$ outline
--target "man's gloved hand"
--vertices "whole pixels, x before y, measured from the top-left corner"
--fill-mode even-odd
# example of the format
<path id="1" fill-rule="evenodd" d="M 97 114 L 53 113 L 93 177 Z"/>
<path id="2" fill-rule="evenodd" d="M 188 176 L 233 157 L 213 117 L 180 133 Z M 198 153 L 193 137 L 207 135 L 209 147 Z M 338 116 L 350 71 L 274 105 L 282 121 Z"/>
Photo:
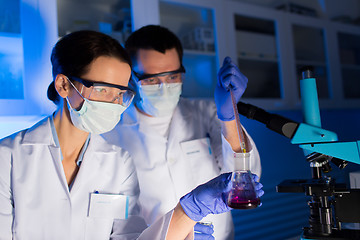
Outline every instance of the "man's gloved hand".
<path id="1" fill-rule="evenodd" d="M 194 227 L 194 239 L 197 240 L 215 240 L 215 238 L 211 235 L 214 233 L 213 226 L 211 223 L 210 225 L 201 223 L 198 222 Z"/>
<path id="2" fill-rule="evenodd" d="M 198 186 L 192 191 L 184 196 L 180 199 L 180 203 L 182 207 L 185 212 L 192 220 L 196 221 L 200 221 L 201 219 L 209 214 L 218 214 L 232 210 L 227 205 L 227 197 L 228 193 L 231 189 L 231 184 L 229 184 L 231 179 L 231 173 L 224 173 L 217 177 L 204 184 Z"/>
<path id="3" fill-rule="evenodd" d="M 238 102 L 246 89 L 248 80 L 246 76 L 241 73 L 239 69 L 231 59 L 229 56 L 224 59 L 223 65 L 220 69 L 218 73 L 218 79 L 215 91 L 215 101 L 217 109 L 217 114 L 219 119 L 223 121 L 230 121 L 235 119 L 230 92 L 230 88 L 232 89 L 236 103 Z"/>

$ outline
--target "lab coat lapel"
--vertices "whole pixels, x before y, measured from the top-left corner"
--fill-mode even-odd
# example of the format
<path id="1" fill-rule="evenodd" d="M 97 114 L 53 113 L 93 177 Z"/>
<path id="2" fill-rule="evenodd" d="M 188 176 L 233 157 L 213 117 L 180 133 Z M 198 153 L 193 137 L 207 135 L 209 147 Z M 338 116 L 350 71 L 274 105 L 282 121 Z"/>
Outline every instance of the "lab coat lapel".
<path id="1" fill-rule="evenodd" d="M 66 179 L 61 161 L 61 152 L 60 148 L 56 146 L 51 131 L 50 116 L 40 121 L 35 125 L 27 130 L 22 141 L 22 144 L 27 145 L 35 145 L 37 146 L 42 145 L 49 150 L 54 166 L 56 170 L 59 181 L 60 181 L 64 191 L 65 191 L 67 196 L 70 198 L 68 187 Z M 48 159 L 43 159 L 46 160 Z"/>
<path id="2" fill-rule="evenodd" d="M 127 127 L 128 133 L 128 137 L 136 137 L 131 134 L 131 132 L 136 133 L 139 139 L 135 139 L 135 143 L 142 144 L 146 144 L 143 142 L 150 142 L 147 140 L 150 136 L 151 138 L 152 139 L 160 135 L 152 128 L 147 127 L 146 124 L 140 124 L 139 121 L 139 114 L 142 114 L 136 109 L 137 108 L 133 105 L 130 112 L 129 110 L 126 115 L 123 116 L 123 126 Z M 160 138 L 156 140 L 161 142 L 162 138 L 161 138 Z M 128 148 L 132 148 L 132 146 L 128 146 Z M 128 144 L 135 144 L 132 142 Z M 123 133 L 126 133 L 126 129 L 125 132 Z M 126 141 L 128 140 L 123 139 Z"/>
<path id="3" fill-rule="evenodd" d="M 136 109 L 132 103 L 126 110 L 122 115 L 119 123 L 112 131 L 105 133 L 101 135 L 109 144 L 119 146 L 124 149 L 129 150 L 135 149 L 140 145 L 138 132 L 139 128 L 139 123 L 137 119 L 137 113 Z"/>
<path id="4" fill-rule="evenodd" d="M 115 134 L 106 134 L 106 139 L 109 139 L 111 144 L 116 144 L 119 142 L 121 143 L 118 145 L 126 149 L 137 147 L 136 145 L 137 141 L 133 139 L 136 138 L 138 130 L 139 130 L 138 113 L 133 103 L 129 106 L 129 107 L 122 115 L 121 121 L 118 125 L 118 126 L 113 130 L 118 132 Z M 116 138 L 117 139 L 112 139 L 111 136 L 115 136 Z"/>
<path id="5" fill-rule="evenodd" d="M 71 189 L 71 197 L 78 192 L 80 188 L 88 182 L 92 182 L 94 179 L 98 178 L 101 172 L 101 168 L 103 164 L 106 164 L 106 159 L 114 158 L 116 153 L 110 144 L 106 143 L 102 137 L 98 135 L 92 134 L 90 139 L 89 144 L 86 150 L 78 173 Z"/>
<path id="6" fill-rule="evenodd" d="M 55 143 L 52 134 L 51 135 L 50 117 L 46 117 L 28 129 L 25 133 L 21 144 L 28 145 L 51 145 L 55 146 Z"/>
<path id="7" fill-rule="evenodd" d="M 185 130 L 187 127 L 187 123 L 190 117 L 189 112 L 191 111 L 183 111 L 183 110 L 181 106 L 181 100 L 182 102 L 181 98 L 175 110 L 170 124 L 168 142 L 168 149 L 171 149 L 174 144 L 179 144 L 180 140 L 185 139 L 187 134 Z"/>
<path id="8" fill-rule="evenodd" d="M 50 145 L 49 148 L 50 153 L 52 156 L 52 158 L 59 180 L 60 181 L 64 191 L 66 192 L 66 194 L 69 198 L 70 200 L 70 196 L 67 182 L 62 164 L 61 156 L 61 152 L 60 148 L 53 145 Z"/>
<path id="9" fill-rule="evenodd" d="M 168 168 L 171 175 L 172 181 L 175 187 L 173 191 L 175 194 L 177 200 L 191 189 L 188 184 L 193 182 L 191 166 L 191 162 L 187 161 L 187 159 L 184 159 L 180 144 L 182 141 L 187 140 L 192 133 L 189 129 L 188 123 L 190 122 L 190 118 L 189 111 L 183 111 L 183 107 L 180 101 L 175 111 L 170 125 L 168 141 L 166 153 L 166 157 L 168 161 Z M 186 178 L 186 181 L 183 179 Z"/>
<path id="10" fill-rule="evenodd" d="M 137 117 L 137 113 L 136 108 L 133 102 L 125 111 L 122 115 L 121 120 L 120 119 L 121 124 L 119 125 L 127 126 L 131 126 L 138 125 Z"/>

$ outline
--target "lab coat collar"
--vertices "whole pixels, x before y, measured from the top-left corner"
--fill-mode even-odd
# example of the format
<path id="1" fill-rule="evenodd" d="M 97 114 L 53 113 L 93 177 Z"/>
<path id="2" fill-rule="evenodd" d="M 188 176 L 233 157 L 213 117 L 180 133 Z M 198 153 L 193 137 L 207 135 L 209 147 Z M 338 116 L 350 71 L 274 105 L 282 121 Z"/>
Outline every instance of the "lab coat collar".
<path id="1" fill-rule="evenodd" d="M 30 145 L 49 145 L 53 147 L 57 146 L 56 145 L 51 132 L 51 125 L 50 121 L 52 116 L 48 116 L 41 120 L 33 126 L 28 129 L 25 133 L 21 144 Z M 115 151 L 113 146 L 108 144 L 104 144 L 105 140 L 101 137 L 93 133 L 90 140 L 92 151 L 102 153 L 107 153 Z"/>
<path id="2" fill-rule="evenodd" d="M 123 114 L 121 120 L 119 124 L 120 127 L 115 130 L 118 131 L 122 131 L 123 133 L 127 133 L 129 129 L 130 131 L 130 132 L 135 129 L 136 131 L 145 132 L 151 131 L 151 129 L 146 129 L 139 124 L 139 114 L 141 114 L 137 109 L 134 102 L 132 102 L 132 104 L 126 110 Z M 124 134 L 121 135 L 124 136 Z"/>
<path id="3" fill-rule="evenodd" d="M 53 116 L 48 116 L 41 120 L 33 126 L 26 130 L 24 137 L 22 140 L 22 144 L 27 145 L 47 145 L 56 146 L 53 137 L 51 133 L 50 118 Z"/>
<path id="4" fill-rule="evenodd" d="M 179 102 L 176 109 L 174 113 L 174 117 L 176 115 L 180 115 L 185 119 L 190 118 L 193 113 L 193 111 L 189 110 L 189 107 L 187 107 L 189 100 L 185 98 L 180 98 Z"/>
<path id="5" fill-rule="evenodd" d="M 100 135 L 92 134 L 90 139 L 89 144 L 84 154 L 84 157 L 80 168 L 74 181 L 70 193 L 71 197 L 72 196 L 76 195 L 84 184 L 89 181 L 98 177 L 98 171 L 103 163 L 108 159 L 113 159 L 117 153 L 115 145 L 110 144 Z"/>
<path id="6" fill-rule="evenodd" d="M 92 134 L 89 144 L 88 149 L 91 148 L 91 152 L 92 151 L 96 154 L 100 153 L 101 154 L 111 154 L 116 152 L 115 145 L 108 142 L 104 139 L 102 135 L 100 135 Z M 86 152 L 85 153 L 86 155 Z"/>
<path id="7" fill-rule="evenodd" d="M 48 116 L 40 121 L 30 128 L 25 131 L 24 136 L 22 140 L 22 145 L 47 145 L 50 153 L 54 162 L 57 174 L 61 182 L 62 187 L 69 199 L 70 197 L 66 180 L 65 176 L 61 162 L 61 152 L 60 147 L 56 146 L 55 141 L 53 138 L 50 121 L 52 121 L 52 116 Z"/>
<path id="8" fill-rule="evenodd" d="M 122 117 L 120 121 L 120 124 L 124 126 L 129 125 L 135 125 L 139 123 L 138 120 L 138 114 L 140 114 L 138 110 L 136 108 L 134 102 L 132 102 L 132 103 L 126 110 L 122 115 Z M 182 118 L 186 118 L 184 119 L 191 117 L 191 111 L 188 111 L 188 109 L 183 109 L 181 106 L 183 102 L 186 102 L 186 99 L 180 98 L 179 102 L 175 109 L 173 116 L 174 119 L 174 116 Z"/>
<path id="9" fill-rule="evenodd" d="M 131 104 L 125 111 L 122 115 L 120 122 L 121 125 L 125 126 L 129 126 L 138 124 L 138 119 L 137 114 L 139 114 L 135 106 L 134 102 L 131 103 Z"/>
<path id="10" fill-rule="evenodd" d="M 186 124 L 188 120 L 187 119 L 191 118 L 192 111 L 187 108 L 187 99 L 180 98 L 179 102 L 174 111 L 172 119 L 170 125 L 169 130 L 170 128 L 168 140 L 172 140 L 178 137 L 175 135 L 180 135 L 185 134 L 185 131 L 181 131 L 181 129 L 186 129 Z M 123 131 L 128 127 L 137 129 L 141 132 L 146 133 L 151 133 L 152 129 L 147 129 L 139 123 L 139 119 L 138 117 L 140 113 L 136 108 L 133 102 L 123 114 L 121 121 L 119 125 L 126 128 L 120 128 L 116 131 Z M 174 128 L 175 130 L 171 130 Z M 177 136 L 180 137 L 182 136 Z"/>
<path id="11" fill-rule="evenodd" d="M 181 139 L 185 138 L 187 130 L 186 131 L 187 127 L 188 120 L 191 116 L 192 111 L 191 111 L 183 105 L 186 103 L 186 99 L 184 99 L 180 98 L 179 102 L 173 114 L 169 129 L 168 142 L 169 147 L 174 144 L 177 144 L 177 139 Z"/>
<path id="12" fill-rule="evenodd" d="M 87 150 L 85 152 L 84 159 L 80 169 L 77 175 L 73 186 L 71 190 L 71 195 L 77 192 L 79 187 L 85 179 L 89 179 L 94 178 L 98 175 L 96 170 L 101 166 L 102 161 L 106 161 L 107 158 L 115 155 L 117 151 L 116 150 L 117 148 L 113 145 L 106 143 L 102 136 L 94 134 L 92 134 L 90 140 Z M 52 155 L 58 176 L 61 180 L 63 187 L 70 200 L 70 195 L 65 177 L 61 163 L 61 152 L 60 148 L 56 146 L 55 142 L 51 133 L 51 125 L 50 121 L 52 116 L 48 116 L 40 121 L 32 127 L 25 131 L 24 138 L 23 136 L 22 144 L 29 145 L 48 145 L 51 156 Z M 90 168 L 92 171 L 85 171 L 88 172 L 86 176 L 81 176 L 84 175 L 84 168 Z"/>

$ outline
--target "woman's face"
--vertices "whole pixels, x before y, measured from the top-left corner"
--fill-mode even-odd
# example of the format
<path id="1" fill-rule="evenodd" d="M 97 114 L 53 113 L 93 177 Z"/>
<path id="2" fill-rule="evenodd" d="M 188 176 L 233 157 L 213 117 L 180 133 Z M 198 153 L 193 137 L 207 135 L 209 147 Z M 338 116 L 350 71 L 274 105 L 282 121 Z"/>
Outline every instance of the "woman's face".
<path id="1" fill-rule="evenodd" d="M 87 80 L 95 82 L 107 83 L 116 85 L 127 86 L 131 75 L 131 69 L 128 63 L 123 62 L 116 58 L 107 56 L 101 56 L 94 60 L 89 66 L 89 71 L 85 74 L 79 77 Z M 73 89 L 71 96 L 69 96 L 72 106 L 77 109 L 77 108 L 81 107 L 83 100 L 79 94 Z M 86 88 L 82 83 L 74 81 L 73 83 L 80 93 L 86 98 L 91 95 L 91 88 Z"/>

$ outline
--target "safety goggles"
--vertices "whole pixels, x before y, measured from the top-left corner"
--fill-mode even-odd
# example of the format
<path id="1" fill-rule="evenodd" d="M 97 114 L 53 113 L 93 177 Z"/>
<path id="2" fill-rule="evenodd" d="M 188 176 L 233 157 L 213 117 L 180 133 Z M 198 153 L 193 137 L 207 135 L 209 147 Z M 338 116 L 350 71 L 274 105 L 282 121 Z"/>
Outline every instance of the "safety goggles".
<path id="1" fill-rule="evenodd" d="M 68 79 L 82 83 L 85 87 L 91 89 L 90 94 L 86 97 L 90 100 L 105 102 L 116 103 L 121 105 L 125 107 L 128 107 L 132 101 L 135 94 L 131 89 L 125 86 L 118 85 L 100 82 L 96 82 L 72 76 Z"/>
<path id="2" fill-rule="evenodd" d="M 154 74 L 141 74 L 134 72 L 133 72 L 136 77 L 137 77 L 140 84 L 141 85 L 160 85 L 163 83 L 181 83 L 184 78 L 185 69 L 182 65 L 180 68 L 174 71 L 171 71 Z"/>

